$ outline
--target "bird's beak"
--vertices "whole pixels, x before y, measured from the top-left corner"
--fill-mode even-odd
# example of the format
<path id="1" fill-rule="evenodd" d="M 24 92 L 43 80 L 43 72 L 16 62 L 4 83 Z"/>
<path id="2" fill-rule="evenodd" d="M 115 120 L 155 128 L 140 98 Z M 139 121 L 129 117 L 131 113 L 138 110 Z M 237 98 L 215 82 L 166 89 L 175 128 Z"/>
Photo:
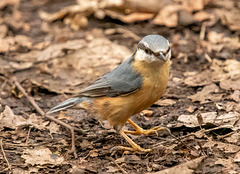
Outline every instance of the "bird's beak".
<path id="1" fill-rule="evenodd" d="M 161 60 L 166 61 L 168 60 L 167 54 L 166 56 L 162 54 L 164 53 L 160 52 L 159 51 L 159 56 L 157 57 Z"/>

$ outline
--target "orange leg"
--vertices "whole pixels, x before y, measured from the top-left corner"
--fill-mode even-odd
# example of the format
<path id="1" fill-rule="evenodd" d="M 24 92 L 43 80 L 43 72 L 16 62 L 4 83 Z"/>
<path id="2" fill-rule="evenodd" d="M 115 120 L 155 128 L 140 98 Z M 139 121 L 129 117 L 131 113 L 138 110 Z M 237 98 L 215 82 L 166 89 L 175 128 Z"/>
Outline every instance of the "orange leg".
<path id="1" fill-rule="evenodd" d="M 147 130 L 144 130 L 144 129 L 140 127 L 136 124 L 130 119 L 128 119 L 128 122 L 134 127 L 135 131 L 124 131 L 124 133 L 130 133 L 128 134 L 138 135 L 142 134 L 147 135 L 152 133 L 156 133 L 157 135 L 157 131 L 162 131 L 165 129 L 161 127 L 155 127 L 151 129 Z"/>
<path id="2" fill-rule="evenodd" d="M 132 146 L 132 148 L 128 147 L 120 146 L 118 146 L 119 149 L 131 151 L 135 151 L 148 152 L 153 151 L 150 149 L 144 149 L 142 148 L 138 145 L 125 134 L 123 130 L 120 131 L 120 135 L 122 135 L 127 142 Z"/>

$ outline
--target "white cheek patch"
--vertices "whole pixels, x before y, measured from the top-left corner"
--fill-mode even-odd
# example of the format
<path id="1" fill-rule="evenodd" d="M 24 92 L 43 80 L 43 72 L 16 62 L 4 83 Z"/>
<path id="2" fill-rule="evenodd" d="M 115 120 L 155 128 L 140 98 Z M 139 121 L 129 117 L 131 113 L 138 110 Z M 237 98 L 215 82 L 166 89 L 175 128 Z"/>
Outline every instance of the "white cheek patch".
<path id="1" fill-rule="evenodd" d="M 150 63 L 156 61 L 160 61 L 156 56 L 152 54 L 151 55 L 144 53 L 146 52 L 140 49 L 138 49 L 136 53 L 136 56 L 135 57 L 137 60 L 149 62 Z"/>

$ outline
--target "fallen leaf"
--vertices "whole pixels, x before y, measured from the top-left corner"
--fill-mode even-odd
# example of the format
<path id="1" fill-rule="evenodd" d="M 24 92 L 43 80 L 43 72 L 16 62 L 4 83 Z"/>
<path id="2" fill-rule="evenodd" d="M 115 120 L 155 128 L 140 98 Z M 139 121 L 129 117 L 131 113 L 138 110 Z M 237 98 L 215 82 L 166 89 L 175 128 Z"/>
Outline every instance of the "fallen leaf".
<path id="1" fill-rule="evenodd" d="M 187 77 L 184 79 L 184 83 L 187 85 L 192 87 L 203 86 L 211 84 L 212 80 L 211 82 L 211 76 L 208 76 L 212 73 L 211 72 L 210 70 L 206 70 L 199 73 L 200 72 L 185 72 L 184 75 L 185 76 Z"/>
<path id="2" fill-rule="evenodd" d="M 26 160 L 25 161 L 26 164 L 35 165 L 42 165 L 51 164 L 55 166 L 55 165 L 59 165 L 63 163 L 64 162 L 64 158 L 56 154 L 53 154 L 48 148 L 44 147 L 36 147 L 32 149 L 26 149 L 23 151 L 23 155 L 21 157 Z"/>
<path id="3" fill-rule="evenodd" d="M 21 116 L 14 115 L 14 114 L 10 107 L 8 106 L 6 106 L 4 111 L 0 114 L 0 129 L 2 129 L 5 127 L 13 129 L 16 129 L 23 126 L 28 126 L 30 125 L 38 129 L 44 130 L 46 125 L 48 124 L 48 121 L 44 122 L 41 117 L 37 116 L 34 114 L 29 115 L 29 117 L 30 118 L 26 119 Z"/>
<path id="4" fill-rule="evenodd" d="M 142 110 L 140 114 L 143 116 L 147 116 L 148 117 L 152 116 L 153 113 L 155 113 L 151 110 L 143 110 L 143 112 Z"/>
<path id="5" fill-rule="evenodd" d="M 218 101 L 222 99 L 223 94 L 218 94 L 219 90 L 219 87 L 216 85 L 212 83 L 213 84 L 207 85 L 200 91 L 193 95 L 187 97 L 189 98 L 194 102 L 198 101 L 202 104 L 214 101 Z"/>
<path id="6" fill-rule="evenodd" d="M 84 87 L 86 82 L 90 83 L 97 79 L 101 75 L 108 71 L 113 69 L 123 61 L 123 60 L 128 58 L 131 54 L 130 50 L 125 47 L 111 41 L 105 38 L 100 37 L 95 39 L 88 42 L 82 39 L 80 40 L 70 41 L 66 43 L 57 44 L 50 46 L 44 50 L 38 53 L 38 55 L 35 61 L 39 62 L 48 60 L 51 65 L 51 69 L 46 63 L 38 64 L 37 66 L 39 71 L 37 74 L 35 69 L 32 70 L 33 72 L 28 71 L 28 79 L 32 84 L 56 93 L 72 93 L 76 94 Z M 26 79 L 26 75 L 23 71 L 22 73 L 18 73 L 18 78 L 20 82 Z M 69 49 L 73 50 L 78 49 L 71 54 L 67 55 L 65 51 Z M 63 59 L 54 59 L 54 58 L 63 56 L 65 55 Z M 51 61 L 48 59 L 52 59 Z"/>
<path id="7" fill-rule="evenodd" d="M 203 156 L 198 158 L 197 158 L 193 160 L 188 161 L 182 164 L 169 168 L 156 172 L 150 174 L 179 174 L 179 172 L 186 174 L 190 174 L 194 173 L 194 172 L 198 167 L 202 161 L 205 157 Z"/>
<path id="8" fill-rule="evenodd" d="M 235 163 L 240 163 L 240 150 L 235 156 L 233 160 Z"/>
<path id="9" fill-rule="evenodd" d="M 164 25 L 168 27 L 176 27 L 178 24 L 178 15 L 177 13 L 181 8 L 182 10 L 181 6 L 177 5 L 166 5 L 168 6 L 164 6 L 159 12 L 155 18 L 154 17 L 153 23 L 157 25 Z"/>
<path id="10" fill-rule="evenodd" d="M 203 121 L 204 124 L 209 123 L 215 124 L 218 125 L 224 125 L 233 126 L 240 117 L 240 114 L 236 112 L 237 113 L 231 112 L 221 115 L 218 116 L 216 112 L 207 112 L 205 113 L 201 113 L 201 114 Z M 195 127 L 199 126 L 198 120 L 196 115 L 181 115 L 178 117 L 178 121 L 183 122 L 185 126 L 190 127 Z"/>
<path id="11" fill-rule="evenodd" d="M 223 138 L 228 142 L 231 143 L 237 143 L 235 144 L 239 143 L 240 143 L 240 135 L 237 133 L 232 134 L 230 137 Z M 239 145 L 240 145 L 240 144 L 239 144 Z"/>
<path id="12" fill-rule="evenodd" d="M 135 12 L 128 15 L 114 11 L 110 10 L 105 10 L 105 13 L 109 16 L 114 19 L 117 19 L 125 23 L 131 23 L 135 22 L 148 20 L 153 18 L 154 16 L 154 14 L 152 13 L 143 13 Z"/>
<path id="13" fill-rule="evenodd" d="M 154 103 L 161 106 L 168 106 L 173 105 L 177 102 L 171 99 L 161 99 L 156 102 Z"/>
<path id="14" fill-rule="evenodd" d="M 56 133 L 55 134 L 59 132 L 60 125 L 58 125 L 54 122 L 50 122 L 50 125 L 45 127 L 50 131 L 50 134 Z"/>
<path id="15" fill-rule="evenodd" d="M 218 141 L 209 141 L 203 145 L 204 148 L 207 147 L 212 149 L 214 147 L 219 149 L 225 152 L 226 153 L 233 154 L 239 152 L 240 148 L 240 147 L 232 144 L 220 142 Z"/>
<path id="16" fill-rule="evenodd" d="M 195 107 L 191 105 L 192 106 L 190 106 L 185 110 L 191 113 L 193 113 L 196 108 L 197 107 Z"/>

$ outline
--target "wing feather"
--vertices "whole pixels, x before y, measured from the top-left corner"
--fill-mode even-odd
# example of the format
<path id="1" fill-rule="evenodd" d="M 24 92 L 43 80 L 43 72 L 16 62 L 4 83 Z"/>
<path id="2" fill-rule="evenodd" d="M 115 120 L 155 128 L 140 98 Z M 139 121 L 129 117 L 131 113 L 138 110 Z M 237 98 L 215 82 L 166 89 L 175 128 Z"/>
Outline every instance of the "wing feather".
<path id="1" fill-rule="evenodd" d="M 127 95 L 140 89 L 142 82 L 142 76 L 137 72 L 132 69 L 132 63 L 134 60 L 134 55 L 128 59 L 118 66 L 118 67 L 106 74 L 101 77 L 91 85 L 85 88 L 81 91 L 79 95 L 81 96 L 92 97 L 101 97 L 103 96 L 114 97 L 122 95 Z"/>

